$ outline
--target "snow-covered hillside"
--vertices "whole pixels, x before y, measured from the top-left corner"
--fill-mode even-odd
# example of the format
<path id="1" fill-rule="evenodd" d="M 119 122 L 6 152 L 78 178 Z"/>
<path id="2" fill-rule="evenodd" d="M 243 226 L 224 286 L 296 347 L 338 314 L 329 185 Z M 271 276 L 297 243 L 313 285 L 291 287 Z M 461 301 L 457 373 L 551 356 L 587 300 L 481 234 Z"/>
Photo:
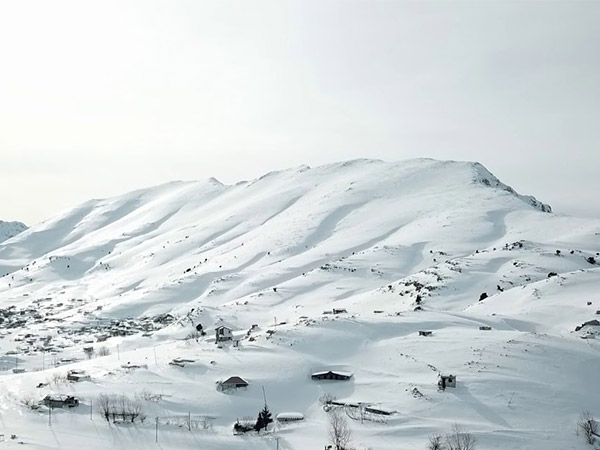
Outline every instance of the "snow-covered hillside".
<path id="1" fill-rule="evenodd" d="M 7 222 L 0 220 L 0 243 L 13 237 L 27 229 L 26 225 L 20 222 L 12 221 L 14 222 Z"/>
<path id="2" fill-rule="evenodd" d="M 39 448 L 107 447 L 241 449 L 321 449 L 327 442 L 327 414 L 318 402 L 323 393 L 334 394 L 342 404 L 366 403 L 376 410 L 395 411 L 390 415 L 365 413 L 365 407 L 346 407 L 355 449 L 423 449 L 430 434 L 447 432 L 457 422 L 476 436 L 480 448 L 532 449 L 587 448 L 574 434 L 576 417 L 585 409 L 600 416 L 599 347 L 594 338 L 600 328 L 582 323 L 600 319 L 599 279 L 600 220 L 560 216 L 535 198 L 518 194 L 479 164 L 421 159 L 396 163 L 362 160 L 269 173 L 256 180 L 226 186 L 215 180 L 170 183 L 105 200 L 92 200 L 17 235 L 0 246 L 0 333 L 4 376 L 0 379 L 3 431 Z M 231 428 L 236 419 L 256 415 L 263 404 L 263 386 L 272 412 L 302 412 L 305 421 L 278 425 L 266 434 L 234 436 Z M 137 394 L 149 419 L 143 423 L 109 424 L 100 417 L 99 394 Z M 30 410 L 25 399 L 38 400 L 51 392 L 78 396 L 82 403 L 77 409 L 53 410 L 52 427 L 48 427 L 48 409 Z M 214 384 L 231 376 L 243 377 L 250 385 L 244 390 L 220 392 Z M 331 370 L 354 374 L 349 381 L 314 381 L 310 373 Z M 239 344 L 215 344 L 215 326 L 228 325 Z M 92 381 L 65 384 L 60 379 L 70 368 L 88 371 Z M 439 373 L 456 375 L 458 387 L 437 391 Z M 84 347 L 93 347 L 94 358 L 85 360 Z M 156 416 L 162 438 L 155 444 Z M 199 324 L 208 334 L 194 335 Z M 27 373 L 11 373 L 15 365 Z"/>

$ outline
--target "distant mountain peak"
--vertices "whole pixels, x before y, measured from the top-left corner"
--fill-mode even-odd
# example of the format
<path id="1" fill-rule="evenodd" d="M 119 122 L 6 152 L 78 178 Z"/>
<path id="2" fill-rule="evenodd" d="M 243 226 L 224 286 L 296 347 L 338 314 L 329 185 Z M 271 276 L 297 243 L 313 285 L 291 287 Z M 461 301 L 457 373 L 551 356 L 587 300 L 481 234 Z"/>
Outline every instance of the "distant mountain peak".
<path id="1" fill-rule="evenodd" d="M 16 221 L 7 222 L 0 220 L 0 243 L 11 238 L 24 231 L 28 228 L 24 223 Z"/>

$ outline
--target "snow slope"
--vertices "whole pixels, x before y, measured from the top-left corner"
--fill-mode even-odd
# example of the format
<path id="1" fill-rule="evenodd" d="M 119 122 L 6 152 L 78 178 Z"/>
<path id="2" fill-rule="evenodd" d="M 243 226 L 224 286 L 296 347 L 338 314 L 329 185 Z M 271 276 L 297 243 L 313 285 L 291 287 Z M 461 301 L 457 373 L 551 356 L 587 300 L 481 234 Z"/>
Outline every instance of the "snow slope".
<path id="1" fill-rule="evenodd" d="M 477 163 L 421 159 L 394 163 L 372 160 L 356 160 L 313 168 L 304 167 L 269 173 L 256 180 L 226 186 L 214 179 L 198 182 L 175 182 L 104 200 L 92 200 L 27 230 L 0 245 L 0 308 L 5 312 L 0 331 L 3 375 L 0 381 L 3 432 L 20 436 L 36 448 L 76 448 L 87 445 L 115 448 L 277 448 L 292 449 L 323 448 L 327 441 L 327 415 L 317 400 L 326 391 L 349 403 L 364 402 L 396 414 L 350 420 L 356 449 L 424 448 L 430 433 L 445 433 L 458 422 L 477 436 L 481 448 L 532 449 L 586 448 L 574 434 L 574 421 L 583 409 L 600 415 L 598 327 L 574 328 L 600 316 L 599 282 L 600 220 L 553 215 L 550 207 L 532 197 L 518 194 Z M 148 420 L 140 425 L 108 425 L 90 403 L 101 393 L 140 395 L 143 390 L 163 397 L 158 401 L 143 401 Z M 304 413 L 306 421 L 279 426 L 264 435 L 232 436 L 231 427 L 236 418 L 256 416 L 263 403 L 263 385 L 271 411 Z M 22 399 L 41 398 L 49 392 L 72 393 L 84 399 L 84 407 L 56 412 L 49 428 L 47 410 L 29 411 Z M 35 387 L 72 368 L 84 368 L 93 381 Z M 213 327 L 227 323 L 240 340 L 240 347 L 215 346 Z M 215 390 L 215 382 L 233 375 L 244 377 L 251 385 L 245 390 L 227 394 Z M 311 372 L 333 368 L 354 373 L 350 382 L 312 381 Z M 439 392 L 436 385 L 439 372 L 457 375 L 458 388 Z M 180 427 L 188 413 L 196 417 L 210 416 L 211 427 Z M 84 346 L 107 346 L 112 355 L 84 360 Z M 195 361 L 182 367 L 167 364 L 176 356 Z M 189 339 L 199 323 L 209 335 Z M 154 417 L 159 417 L 161 439 L 155 444 Z M 147 368 L 121 368 L 127 361 Z M 15 363 L 28 372 L 12 374 Z M 418 336 L 421 330 L 433 331 L 432 336 Z"/>

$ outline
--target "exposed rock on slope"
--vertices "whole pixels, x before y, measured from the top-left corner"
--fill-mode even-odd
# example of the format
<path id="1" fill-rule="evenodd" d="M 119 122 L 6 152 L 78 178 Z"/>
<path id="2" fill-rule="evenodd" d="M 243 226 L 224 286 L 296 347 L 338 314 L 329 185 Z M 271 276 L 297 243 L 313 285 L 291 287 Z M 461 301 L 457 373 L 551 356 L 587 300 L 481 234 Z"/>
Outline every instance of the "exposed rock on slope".
<path id="1" fill-rule="evenodd" d="M 27 226 L 20 222 L 15 221 L 11 222 L 0 221 L 0 242 L 2 242 L 9 239 L 26 230 Z"/>

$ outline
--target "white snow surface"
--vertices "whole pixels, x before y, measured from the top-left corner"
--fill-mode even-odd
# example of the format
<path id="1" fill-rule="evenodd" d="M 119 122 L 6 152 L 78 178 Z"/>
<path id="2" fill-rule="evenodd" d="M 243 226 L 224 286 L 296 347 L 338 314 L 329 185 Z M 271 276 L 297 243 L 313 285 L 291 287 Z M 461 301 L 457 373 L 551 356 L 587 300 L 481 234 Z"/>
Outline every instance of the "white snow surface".
<path id="1" fill-rule="evenodd" d="M 5 433 L 5 448 L 17 448 L 20 441 L 35 449 L 109 448 L 114 449 L 276 449 L 321 449 L 328 443 L 327 414 L 318 400 L 325 393 L 334 394 L 339 403 L 368 405 L 393 415 L 368 414 L 361 420 L 347 407 L 354 449 L 392 450 L 425 448 L 429 434 L 448 432 L 455 422 L 476 436 L 479 449 L 590 449 L 575 433 L 576 418 L 584 409 L 599 417 L 600 327 L 587 326 L 576 332 L 577 326 L 600 317 L 600 220 L 559 215 L 533 197 L 519 195 L 478 163 L 421 159 L 392 163 L 375 160 L 356 160 L 313 168 L 304 167 L 269 173 L 256 180 L 226 186 L 214 179 L 197 182 L 175 182 L 103 200 L 91 200 L 0 243 L 0 351 L 0 433 Z M 106 422 L 100 415 L 99 394 L 138 396 L 148 419 L 132 424 Z M 304 415 L 304 421 L 275 425 L 266 432 L 233 435 L 235 419 L 255 418 L 264 404 L 264 394 L 273 416 L 291 411 Z M 23 403 L 40 400 L 49 393 L 74 395 L 81 400 L 78 408 L 51 411 L 51 426 L 45 406 L 33 411 Z M 311 373 L 331 370 L 354 374 L 349 381 L 312 381 Z M 249 387 L 218 392 L 216 383 L 236 375 L 249 382 Z M 92 380 L 67 384 L 58 378 L 74 368 L 86 371 Z M 214 326 L 225 325 L 233 329 L 234 340 L 215 345 Z M 437 391 L 439 373 L 456 375 L 458 387 Z M 109 321 L 133 332 L 121 337 L 98 327 Z M 83 347 L 106 347 L 111 355 L 86 359 Z M 167 313 L 174 321 L 163 326 L 153 320 Z M 153 322 L 155 329 L 138 330 L 139 321 Z M 191 336 L 199 323 L 207 335 Z M 155 436 L 156 416 L 159 422 L 158 444 Z M 12 373 L 15 367 L 27 369 L 25 373 Z"/>

